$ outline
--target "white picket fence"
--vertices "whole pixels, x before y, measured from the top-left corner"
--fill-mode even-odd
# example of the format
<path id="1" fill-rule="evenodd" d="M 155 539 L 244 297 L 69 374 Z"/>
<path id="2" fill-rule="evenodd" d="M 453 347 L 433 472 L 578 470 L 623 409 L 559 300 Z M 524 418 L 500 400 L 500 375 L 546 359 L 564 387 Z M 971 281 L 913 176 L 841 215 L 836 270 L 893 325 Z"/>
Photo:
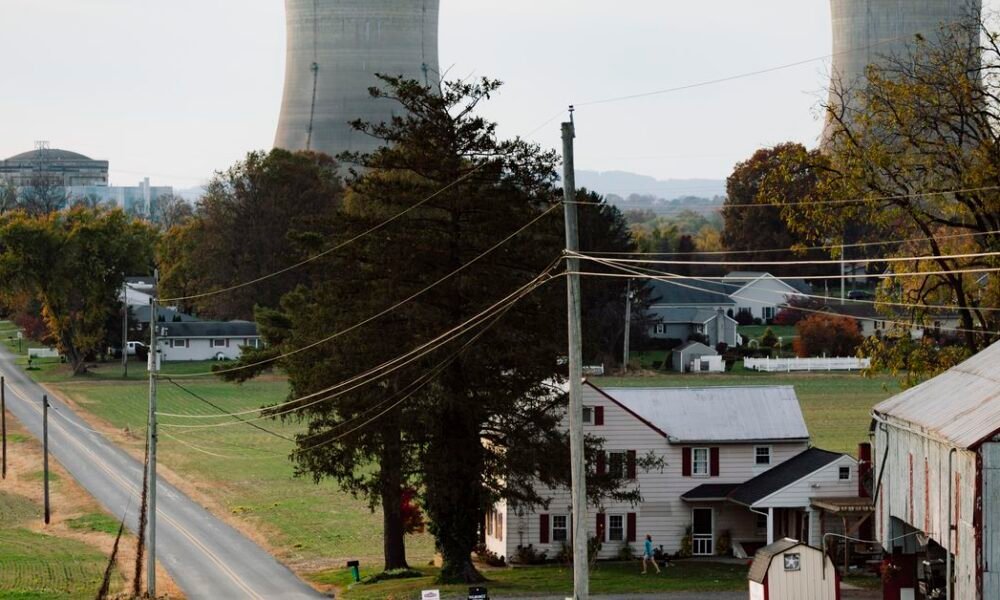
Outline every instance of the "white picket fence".
<path id="1" fill-rule="evenodd" d="M 855 371 L 869 368 L 871 363 L 870 358 L 842 357 L 835 357 L 831 358 L 824 357 L 820 358 L 745 358 L 744 367 L 751 370 L 770 372 L 819 371 Z"/>

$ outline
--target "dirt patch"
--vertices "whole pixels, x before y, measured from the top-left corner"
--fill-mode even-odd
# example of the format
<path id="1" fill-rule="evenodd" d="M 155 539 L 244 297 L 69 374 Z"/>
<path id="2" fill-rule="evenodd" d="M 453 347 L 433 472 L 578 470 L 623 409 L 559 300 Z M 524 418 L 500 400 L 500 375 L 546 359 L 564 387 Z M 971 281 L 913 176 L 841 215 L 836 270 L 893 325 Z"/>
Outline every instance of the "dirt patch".
<path id="1" fill-rule="evenodd" d="M 44 494 L 41 478 L 33 476 L 42 469 L 43 461 L 41 444 L 24 431 L 13 416 L 8 414 L 8 431 L 19 435 L 8 441 L 8 474 L 1 487 L 4 491 L 26 497 L 40 506 L 37 517 L 23 524 L 25 528 L 48 535 L 77 540 L 95 548 L 106 556 L 110 556 L 115 537 L 106 533 L 71 528 L 67 522 L 85 515 L 104 512 L 98 503 L 82 488 L 73 479 L 58 462 L 50 457 L 49 465 L 52 472 L 59 478 L 50 484 L 50 497 L 51 517 L 49 525 L 44 524 L 43 510 Z M 119 547 L 118 563 L 120 572 L 124 576 L 126 589 L 132 585 L 138 538 L 126 532 Z M 162 567 L 157 566 L 158 587 L 168 598 L 184 598 L 183 594 Z M 116 520 L 122 516 L 110 515 Z"/>

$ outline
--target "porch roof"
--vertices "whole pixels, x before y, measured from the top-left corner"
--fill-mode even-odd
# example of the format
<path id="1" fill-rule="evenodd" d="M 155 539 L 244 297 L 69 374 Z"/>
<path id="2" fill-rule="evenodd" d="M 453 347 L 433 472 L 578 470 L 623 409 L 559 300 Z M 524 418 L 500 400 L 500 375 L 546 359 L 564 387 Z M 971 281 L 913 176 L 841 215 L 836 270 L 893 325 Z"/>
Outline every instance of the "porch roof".
<path id="1" fill-rule="evenodd" d="M 756 503 L 843 457 L 844 454 L 828 451 L 813 447 L 808 449 L 770 469 L 744 483 L 729 496 L 732 501 L 747 506 L 752 506 Z"/>
<path id="2" fill-rule="evenodd" d="M 866 497 L 819 497 L 810 499 L 812 506 L 833 514 L 840 515 L 853 515 L 870 513 L 874 511 L 873 499 Z"/>
<path id="3" fill-rule="evenodd" d="M 681 495 L 681 499 L 687 501 L 709 501 L 713 500 L 720 501 L 727 501 L 730 493 L 741 485 L 738 483 L 726 483 L 724 484 L 703 484 L 696 487 Z"/>

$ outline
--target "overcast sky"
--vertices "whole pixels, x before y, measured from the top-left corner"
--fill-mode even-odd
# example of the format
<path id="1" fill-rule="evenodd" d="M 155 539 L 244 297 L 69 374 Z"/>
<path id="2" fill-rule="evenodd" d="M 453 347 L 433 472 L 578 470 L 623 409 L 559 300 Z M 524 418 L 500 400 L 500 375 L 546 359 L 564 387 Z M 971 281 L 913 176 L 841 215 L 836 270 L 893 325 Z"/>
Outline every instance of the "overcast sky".
<path id="1" fill-rule="evenodd" d="M 32 148 L 36 139 L 111 162 L 112 184 L 127 185 L 148 174 L 155 183 L 190 188 L 251 150 L 271 147 L 284 83 L 284 2 L 275 0 L 0 0 L 0 55 L 5 57 L 0 84 L 0 159 Z M 454 76 L 487 75 L 508 82 L 501 94 L 488 104 L 485 113 L 499 122 L 504 135 L 528 134 L 568 105 L 690 84 L 829 55 L 831 48 L 829 0 L 441 0 L 441 65 Z M 791 139 L 813 145 L 821 129 L 817 107 L 828 79 L 829 61 L 815 61 L 786 70 L 672 94 L 581 108 L 578 113 L 578 168 L 631 171 L 661 178 L 725 178 L 735 163 L 759 147 Z M 559 145 L 559 118 L 530 137 L 551 148 Z"/>

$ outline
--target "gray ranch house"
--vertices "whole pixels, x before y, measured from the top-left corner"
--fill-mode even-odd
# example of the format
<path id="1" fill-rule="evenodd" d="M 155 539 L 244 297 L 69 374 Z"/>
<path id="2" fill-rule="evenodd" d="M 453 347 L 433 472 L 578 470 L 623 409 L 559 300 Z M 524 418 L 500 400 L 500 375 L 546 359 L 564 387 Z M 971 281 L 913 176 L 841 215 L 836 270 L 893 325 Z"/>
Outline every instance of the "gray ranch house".
<path id="1" fill-rule="evenodd" d="M 161 322 L 157 324 L 158 346 L 163 361 L 237 360 L 241 355 L 244 347 L 260 347 L 262 341 L 255 323 L 246 321 L 219 322 L 215 321 L 194 321 L 190 322 Z"/>

